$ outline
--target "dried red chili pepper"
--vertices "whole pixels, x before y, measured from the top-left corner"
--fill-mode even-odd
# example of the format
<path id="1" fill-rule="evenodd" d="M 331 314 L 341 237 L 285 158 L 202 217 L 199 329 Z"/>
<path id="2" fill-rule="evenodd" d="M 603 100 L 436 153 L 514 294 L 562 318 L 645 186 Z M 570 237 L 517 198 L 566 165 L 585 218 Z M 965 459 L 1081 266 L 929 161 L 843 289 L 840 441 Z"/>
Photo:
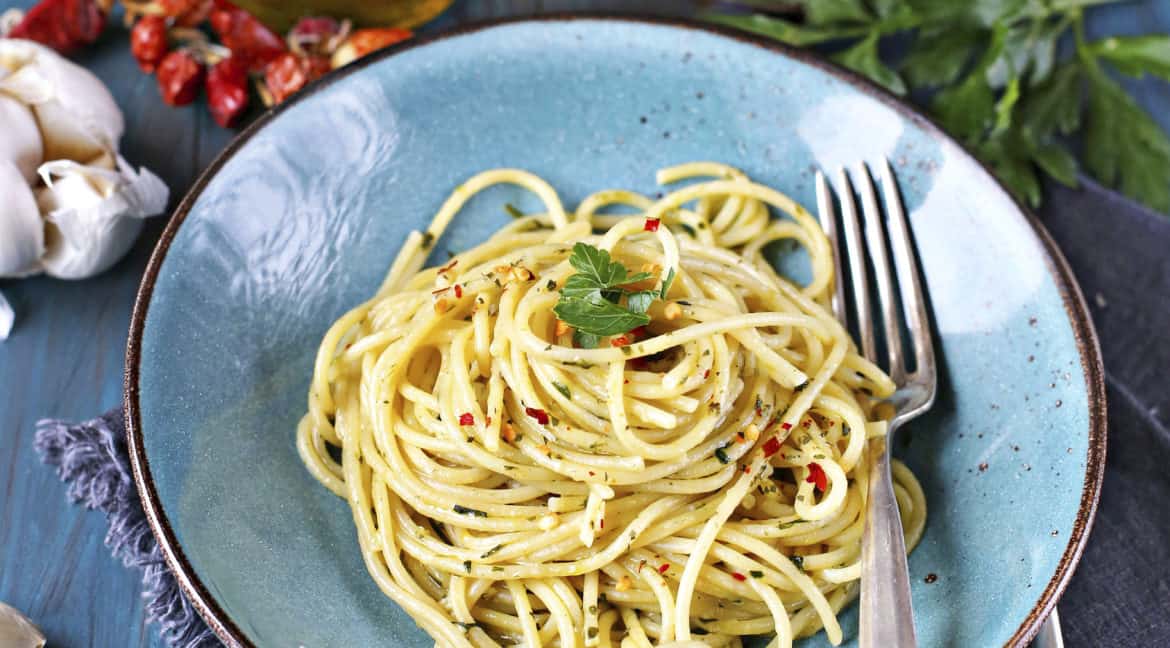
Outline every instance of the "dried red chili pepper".
<path id="1" fill-rule="evenodd" d="M 94 0 L 42 0 L 27 11 L 23 19 L 6 35 L 11 38 L 28 39 L 47 46 L 61 53 L 68 53 L 96 41 L 105 25 L 106 15 Z"/>
<path id="2" fill-rule="evenodd" d="M 741 573 L 735 572 L 731 575 L 738 581 L 746 581 L 746 576 Z"/>
<path id="3" fill-rule="evenodd" d="M 136 22 L 130 33 L 130 44 L 131 52 L 141 69 L 145 72 L 150 73 L 154 72 L 158 65 L 166 55 L 169 49 L 166 19 L 161 16 L 148 15 L 143 17 Z"/>
<path id="4" fill-rule="evenodd" d="M 247 70 L 243 64 L 232 58 L 227 58 L 214 65 L 209 71 L 206 82 L 208 106 L 214 120 L 222 127 L 231 127 L 236 125 L 248 106 L 249 95 Z"/>
<path id="5" fill-rule="evenodd" d="M 299 21 L 288 34 L 288 42 L 293 51 L 324 55 L 330 54 L 330 48 L 334 45 L 333 40 L 341 31 L 341 26 L 336 19 L 325 17 L 303 17 Z"/>
<path id="6" fill-rule="evenodd" d="M 194 101 L 203 82 L 205 71 L 204 65 L 195 59 L 190 52 L 183 50 L 175 50 L 166 55 L 157 68 L 157 77 L 160 90 L 164 102 L 173 106 L 179 106 L 188 104 Z"/>
<path id="7" fill-rule="evenodd" d="M 310 79 L 310 73 L 305 60 L 291 53 L 284 53 L 270 62 L 265 69 L 265 83 L 270 92 L 275 103 L 280 103 L 306 85 Z"/>
<path id="8" fill-rule="evenodd" d="M 215 0 L 215 6 L 210 15 L 210 24 L 224 46 L 231 50 L 233 57 L 247 64 L 250 71 L 261 71 L 272 61 L 286 52 L 285 42 L 279 36 L 248 13 L 222 0 Z"/>
<path id="9" fill-rule="evenodd" d="M 806 478 L 806 482 L 814 484 L 816 489 L 822 492 L 826 492 L 828 485 L 827 476 L 822 467 L 817 462 L 808 463 L 809 474 Z"/>
<path id="10" fill-rule="evenodd" d="M 656 218 L 649 218 L 645 220 L 643 229 L 648 232 L 655 232 L 659 229 L 660 223 L 660 219 Z"/>
<path id="11" fill-rule="evenodd" d="M 398 28 L 369 28 L 355 31 L 333 54 L 332 63 L 333 68 L 338 68 L 373 51 L 384 48 L 412 37 L 413 33 L 409 30 Z"/>
<path id="12" fill-rule="evenodd" d="M 474 425 L 474 418 L 473 414 L 469 413 L 462 413 L 459 418 L 459 424 L 462 426 L 470 426 Z"/>

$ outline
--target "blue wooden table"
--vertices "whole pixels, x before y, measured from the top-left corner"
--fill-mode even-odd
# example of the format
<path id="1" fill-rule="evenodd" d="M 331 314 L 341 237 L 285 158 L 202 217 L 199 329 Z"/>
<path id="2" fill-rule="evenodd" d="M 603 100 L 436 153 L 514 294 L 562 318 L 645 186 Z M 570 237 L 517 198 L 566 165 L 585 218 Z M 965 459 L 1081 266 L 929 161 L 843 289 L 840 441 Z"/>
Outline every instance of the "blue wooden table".
<path id="1" fill-rule="evenodd" d="M 66 487 L 38 459 L 32 445 L 35 422 L 41 417 L 90 418 L 121 403 L 123 357 L 130 312 L 143 268 L 165 222 L 162 218 L 151 220 L 131 253 L 104 275 L 77 283 L 41 278 L 0 282 L 0 286 L 18 313 L 12 337 L 0 346 L 0 599 L 25 612 L 41 627 L 54 647 L 162 645 L 153 627 L 145 627 L 139 574 L 115 562 L 103 545 L 106 526 L 101 515 L 66 503 Z M 161 103 L 154 78 L 140 73 L 129 53 L 125 29 L 111 28 L 96 45 L 75 58 L 107 83 L 125 114 L 127 130 L 120 147 L 126 159 L 154 170 L 172 188 L 172 206 L 234 134 L 215 125 L 202 103 L 175 110 Z M 560 11 L 589 7 L 678 14 L 687 10 L 689 2 L 536 0 L 478 0 L 458 4 L 428 29 L 441 29 L 465 20 L 533 11 Z M 1097 10 L 1090 14 L 1091 34 L 1165 33 L 1170 27 L 1170 2 L 1148 0 Z M 1170 128 L 1170 87 L 1159 82 L 1137 83 L 1140 100 Z M 2 1 L 0 8 L 32 5 L 31 0 Z"/>

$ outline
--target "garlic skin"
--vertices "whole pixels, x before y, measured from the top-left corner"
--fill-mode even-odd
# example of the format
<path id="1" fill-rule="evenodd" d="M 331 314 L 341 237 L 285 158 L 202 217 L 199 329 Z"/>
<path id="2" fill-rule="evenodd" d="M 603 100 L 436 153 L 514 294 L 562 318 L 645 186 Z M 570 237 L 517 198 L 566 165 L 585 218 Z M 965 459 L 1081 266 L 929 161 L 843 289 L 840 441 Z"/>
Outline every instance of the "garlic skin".
<path id="1" fill-rule="evenodd" d="M 0 160 L 0 237 L 0 278 L 27 276 L 39 270 L 39 259 L 45 252 L 44 225 L 33 192 L 16 166 L 10 161 Z"/>
<path id="2" fill-rule="evenodd" d="M 0 39 L 0 94 L 6 94 L 31 108 L 35 114 L 43 140 L 43 160 L 68 159 L 85 163 L 105 153 L 117 150 L 117 144 L 124 130 L 123 117 L 112 96 L 99 79 L 83 68 L 71 62 L 45 46 L 24 39 Z"/>
<path id="3" fill-rule="evenodd" d="M 43 648 L 46 643 L 46 639 L 40 631 L 22 614 L 7 604 L 0 602 L 0 648 Z"/>
<path id="4" fill-rule="evenodd" d="M 20 171 L 26 182 L 31 185 L 37 181 L 36 169 L 43 161 L 43 141 L 32 110 L 17 100 L 4 94 L 0 94 L 0 125 L 3 125 L 3 135 L 0 139 L 0 160 L 11 160 Z"/>

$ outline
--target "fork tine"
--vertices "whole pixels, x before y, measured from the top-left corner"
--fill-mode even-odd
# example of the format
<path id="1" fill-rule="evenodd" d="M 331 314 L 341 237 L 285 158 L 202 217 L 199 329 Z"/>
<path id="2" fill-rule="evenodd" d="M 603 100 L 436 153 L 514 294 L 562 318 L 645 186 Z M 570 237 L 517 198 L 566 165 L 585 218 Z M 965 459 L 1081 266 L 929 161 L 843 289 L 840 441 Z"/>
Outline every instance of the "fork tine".
<path id="1" fill-rule="evenodd" d="M 890 242 L 901 289 L 901 296 L 914 349 L 915 361 L 915 376 L 935 375 L 935 365 L 932 337 L 927 317 L 925 302 L 919 278 L 919 270 L 916 254 L 910 239 L 909 228 L 905 213 L 889 162 L 883 159 L 882 172 L 882 184 L 889 220 Z"/>
<path id="2" fill-rule="evenodd" d="M 834 281 L 834 291 L 831 298 L 831 306 L 835 317 L 843 326 L 848 327 L 844 298 L 844 284 L 842 270 L 841 250 L 835 212 L 831 193 L 826 179 L 823 173 L 818 171 L 816 175 L 816 191 L 820 221 L 830 243 L 833 255 Z"/>
<path id="3" fill-rule="evenodd" d="M 884 219 L 876 198 L 872 179 L 867 166 L 863 163 L 858 163 L 856 171 L 866 225 L 868 252 L 874 266 L 876 285 L 881 308 L 889 359 L 888 375 L 897 384 L 902 384 L 905 379 L 901 334 L 894 292 L 894 285 L 886 243 Z"/>
<path id="4" fill-rule="evenodd" d="M 865 245 L 863 241 L 854 198 L 853 187 L 844 168 L 838 168 L 839 197 L 841 207 L 846 250 L 848 254 L 856 318 L 858 332 L 864 356 L 872 362 L 876 362 L 876 348 L 869 306 L 868 275 L 865 258 Z"/>

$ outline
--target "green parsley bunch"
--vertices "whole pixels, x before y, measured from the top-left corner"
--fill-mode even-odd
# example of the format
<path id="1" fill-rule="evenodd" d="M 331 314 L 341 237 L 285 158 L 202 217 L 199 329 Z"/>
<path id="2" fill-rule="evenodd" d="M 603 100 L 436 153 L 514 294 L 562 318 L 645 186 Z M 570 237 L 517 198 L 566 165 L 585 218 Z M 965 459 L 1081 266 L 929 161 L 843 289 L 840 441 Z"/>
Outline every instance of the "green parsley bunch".
<path id="1" fill-rule="evenodd" d="M 944 128 L 982 159 L 1017 196 L 1034 207 L 1042 202 L 1038 171 L 1066 185 L 1075 186 L 1080 166 L 1066 136 L 1083 129 L 1082 158 L 1085 170 L 1098 180 L 1162 212 L 1170 212 L 1170 138 L 1113 78 L 1110 71 L 1137 77 L 1149 73 L 1170 81 L 1170 35 L 1114 37 L 1088 42 L 1084 36 L 1084 9 L 1120 0 L 794 0 L 801 16 L 711 14 L 707 18 L 800 47 L 842 42 L 846 46 L 832 58 L 897 94 L 928 95 L 927 109 Z M 888 38 L 907 34 L 911 37 L 909 50 L 895 61 L 887 61 L 878 46 Z M 1072 55 L 1060 58 L 1058 44 L 1064 38 L 1072 41 Z"/>

